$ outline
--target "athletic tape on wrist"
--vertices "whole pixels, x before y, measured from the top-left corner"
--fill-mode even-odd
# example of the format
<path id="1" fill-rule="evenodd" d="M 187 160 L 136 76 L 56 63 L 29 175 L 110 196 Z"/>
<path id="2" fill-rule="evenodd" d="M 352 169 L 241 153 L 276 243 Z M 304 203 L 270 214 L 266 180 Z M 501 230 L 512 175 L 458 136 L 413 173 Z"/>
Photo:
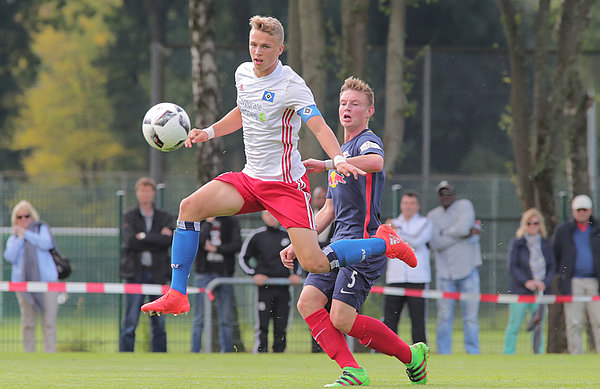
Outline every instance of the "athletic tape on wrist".
<path id="1" fill-rule="evenodd" d="M 343 155 L 336 155 L 333 160 L 333 164 L 337 167 L 337 165 L 341 162 L 346 162 L 346 160 Z"/>
<path id="2" fill-rule="evenodd" d="M 215 132 L 213 127 L 211 124 L 211 126 L 202 130 L 203 131 L 205 131 L 207 133 L 208 137 L 209 140 L 215 137 Z"/>
<path id="3" fill-rule="evenodd" d="M 330 170 L 335 168 L 333 161 L 331 159 L 327 160 L 324 160 L 326 169 Z"/>

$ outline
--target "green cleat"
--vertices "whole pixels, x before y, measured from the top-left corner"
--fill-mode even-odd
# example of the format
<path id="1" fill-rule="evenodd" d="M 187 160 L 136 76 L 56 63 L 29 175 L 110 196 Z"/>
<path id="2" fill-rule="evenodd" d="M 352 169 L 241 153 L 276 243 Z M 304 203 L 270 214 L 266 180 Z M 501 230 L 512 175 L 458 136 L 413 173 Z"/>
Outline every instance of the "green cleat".
<path id="1" fill-rule="evenodd" d="M 334 383 L 325 385 L 324 387 L 334 387 L 357 386 L 361 385 L 366 386 L 370 385 L 369 384 L 369 378 L 364 368 L 357 368 L 347 367 L 343 369 L 342 374 Z"/>
<path id="2" fill-rule="evenodd" d="M 412 383 L 417 384 L 427 384 L 427 365 L 429 354 L 429 348 L 424 342 L 420 342 L 410 346 L 412 357 L 411 363 L 406 364 L 407 368 L 406 371 L 408 376 Z"/>

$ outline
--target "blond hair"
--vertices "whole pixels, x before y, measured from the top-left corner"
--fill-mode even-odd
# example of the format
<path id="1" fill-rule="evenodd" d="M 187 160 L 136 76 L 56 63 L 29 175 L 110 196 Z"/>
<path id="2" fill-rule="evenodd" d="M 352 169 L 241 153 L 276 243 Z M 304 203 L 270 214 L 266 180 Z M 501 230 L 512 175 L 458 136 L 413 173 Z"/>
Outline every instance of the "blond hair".
<path id="1" fill-rule="evenodd" d="M 516 238 L 522 238 L 525 234 L 527 230 L 527 224 L 532 218 L 537 217 L 539 222 L 540 230 L 540 235 L 545 238 L 547 235 L 547 230 L 546 230 L 544 218 L 540 211 L 535 208 L 530 208 L 522 214 L 520 225 L 516 232 Z"/>
<path id="2" fill-rule="evenodd" d="M 280 44 L 283 45 L 284 39 L 284 30 L 282 25 L 280 21 L 273 17 L 268 17 L 257 15 L 250 18 L 249 24 L 253 30 L 265 32 L 274 37 L 278 38 Z"/>
<path id="3" fill-rule="evenodd" d="M 29 213 L 32 220 L 39 221 L 40 219 L 39 214 L 29 201 L 25 200 L 21 200 L 20 202 L 16 204 L 12 211 L 11 217 L 11 221 L 13 228 L 16 224 L 17 218 L 17 213 L 21 210 L 25 210 Z"/>
<path id="4" fill-rule="evenodd" d="M 365 82 L 358 78 L 354 77 L 348 77 L 344 82 L 340 90 L 340 97 L 343 92 L 349 90 L 353 90 L 364 93 L 366 95 L 369 106 L 374 106 L 374 93 L 371 87 Z"/>

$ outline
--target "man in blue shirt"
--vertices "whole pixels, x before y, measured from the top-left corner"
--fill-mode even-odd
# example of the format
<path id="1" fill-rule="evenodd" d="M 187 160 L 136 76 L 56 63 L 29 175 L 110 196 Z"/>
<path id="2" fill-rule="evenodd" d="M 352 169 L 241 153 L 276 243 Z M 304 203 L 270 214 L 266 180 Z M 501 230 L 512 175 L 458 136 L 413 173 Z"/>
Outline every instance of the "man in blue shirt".
<path id="1" fill-rule="evenodd" d="M 572 211 L 573 219 L 563 223 L 557 227 L 554 238 L 554 248 L 559 279 L 559 293 L 565 295 L 576 295 L 592 296 L 600 294 L 600 226 L 592 216 L 592 200 L 586 195 L 579 195 L 572 200 Z M 600 354 L 600 301 L 593 302 L 576 302 L 566 303 L 564 307 L 568 350 L 572 354 L 583 354 L 582 334 L 584 319 L 584 311 L 587 310 L 594 336 L 596 352 Z"/>

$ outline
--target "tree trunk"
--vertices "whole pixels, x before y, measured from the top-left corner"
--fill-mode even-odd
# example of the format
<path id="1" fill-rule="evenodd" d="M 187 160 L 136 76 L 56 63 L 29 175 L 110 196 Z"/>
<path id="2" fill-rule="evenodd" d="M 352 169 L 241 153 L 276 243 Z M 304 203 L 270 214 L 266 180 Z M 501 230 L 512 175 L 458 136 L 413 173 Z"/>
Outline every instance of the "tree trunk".
<path id="1" fill-rule="evenodd" d="M 195 126 L 200 129 L 212 124 L 218 120 L 220 115 L 218 103 L 219 99 L 219 88 L 218 71 L 215 56 L 215 31 L 214 27 L 215 13 L 213 0 L 189 0 L 189 25 L 191 37 L 192 81 L 195 121 Z M 219 173 L 223 147 L 222 139 L 216 138 L 197 145 L 197 182 L 199 186 L 208 182 Z"/>
<path id="2" fill-rule="evenodd" d="M 326 75 L 324 63 L 325 53 L 325 42 L 321 1 L 317 0 L 298 0 L 300 25 L 302 69 L 302 75 L 308 86 L 312 91 L 318 107 L 324 107 L 326 96 Z M 324 154 L 322 149 L 313 133 L 303 124 L 300 134 L 299 150 L 303 158 L 313 158 L 322 159 Z"/>
<path id="3" fill-rule="evenodd" d="M 342 22 L 341 37 L 342 42 L 341 49 L 342 68 L 341 72 L 342 80 L 350 76 L 354 76 L 366 80 L 367 57 L 366 54 L 368 33 L 367 29 L 368 23 L 368 16 L 369 0 L 341 0 L 341 18 Z"/>
<path id="4" fill-rule="evenodd" d="M 164 52 L 164 46 L 166 34 L 165 11 L 166 2 L 159 0 L 145 0 L 143 2 L 148 22 L 148 28 L 151 44 L 151 68 L 152 90 L 152 106 L 164 100 L 164 71 L 166 63 L 166 56 Z M 149 176 L 161 183 L 164 179 L 166 163 L 164 154 L 160 151 L 152 148 L 150 149 Z"/>
<path id="5" fill-rule="evenodd" d="M 386 72 L 385 112 L 383 142 L 385 146 L 385 167 L 387 175 L 392 175 L 395 170 L 395 163 L 399 156 L 402 144 L 405 127 L 405 113 L 407 109 L 408 103 L 403 87 L 404 79 L 405 33 L 406 5 L 405 0 L 392 0 L 390 6 L 390 11 L 388 37 L 387 47 Z"/>
<path id="6" fill-rule="evenodd" d="M 512 124 L 509 131 L 511 138 L 515 159 L 516 177 L 513 177 L 524 210 L 534 206 L 534 191 L 528 176 L 531 169 L 531 158 L 529 126 L 530 104 L 528 100 L 527 63 L 524 38 L 517 19 L 517 13 L 511 0 L 498 0 L 501 17 L 508 45 L 511 73 L 510 82 L 511 86 L 510 97 L 510 103 L 512 118 Z"/>
<path id="7" fill-rule="evenodd" d="M 285 32 L 286 40 L 287 64 L 293 68 L 297 74 L 302 74 L 301 38 L 300 30 L 299 7 L 299 0 L 289 0 L 288 5 L 288 25 Z"/>

